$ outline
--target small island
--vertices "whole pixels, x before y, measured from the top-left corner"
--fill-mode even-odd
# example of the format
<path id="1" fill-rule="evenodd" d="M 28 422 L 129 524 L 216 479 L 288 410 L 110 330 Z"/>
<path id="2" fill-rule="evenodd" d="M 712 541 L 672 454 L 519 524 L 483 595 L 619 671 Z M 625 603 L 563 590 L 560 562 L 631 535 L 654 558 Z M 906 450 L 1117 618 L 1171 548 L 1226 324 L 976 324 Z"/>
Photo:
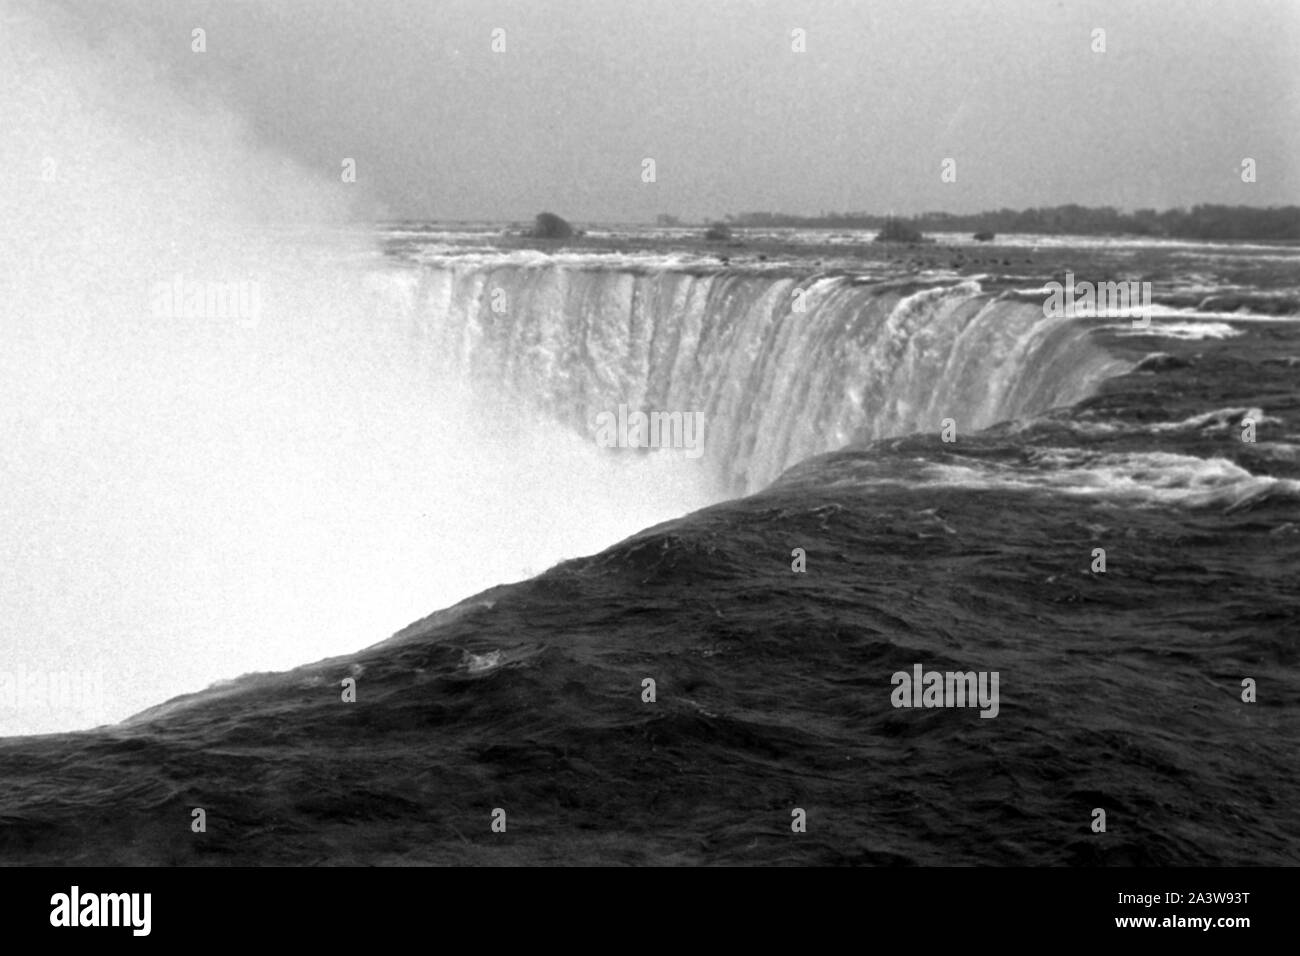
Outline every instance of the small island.
<path id="1" fill-rule="evenodd" d="M 889 217 L 874 239 L 877 242 L 897 242 L 915 244 L 934 240 L 927 240 L 920 231 L 902 220 Z"/>
<path id="2" fill-rule="evenodd" d="M 574 236 L 575 232 L 571 224 L 561 217 L 551 212 L 542 212 L 537 215 L 532 230 L 527 234 L 530 238 L 553 239 L 568 239 Z"/>

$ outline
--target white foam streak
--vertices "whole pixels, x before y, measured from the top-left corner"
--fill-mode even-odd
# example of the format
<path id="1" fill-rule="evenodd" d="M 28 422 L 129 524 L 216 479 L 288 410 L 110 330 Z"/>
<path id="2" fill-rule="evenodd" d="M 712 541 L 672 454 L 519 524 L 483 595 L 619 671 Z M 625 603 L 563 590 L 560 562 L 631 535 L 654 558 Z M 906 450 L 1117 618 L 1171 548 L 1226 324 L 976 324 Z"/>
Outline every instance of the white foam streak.
<path id="1" fill-rule="evenodd" d="M 1035 467 L 1004 465 L 992 462 L 932 463 L 923 466 L 917 479 L 906 482 L 915 487 L 939 486 L 1008 491 L 1043 491 L 1085 497 L 1122 499 L 1135 503 L 1235 509 L 1269 495 L 1300 496 L 1300 481 L 1258 476 L 1226 459 L 1196 457 L 1163 452 L 1106 454 L 1101 455 L 1073 449 L 1045 449 L 1035 460 Z M 900 481 L 896 476 L 865 479 L 864 484 L 892 484 Z"/>

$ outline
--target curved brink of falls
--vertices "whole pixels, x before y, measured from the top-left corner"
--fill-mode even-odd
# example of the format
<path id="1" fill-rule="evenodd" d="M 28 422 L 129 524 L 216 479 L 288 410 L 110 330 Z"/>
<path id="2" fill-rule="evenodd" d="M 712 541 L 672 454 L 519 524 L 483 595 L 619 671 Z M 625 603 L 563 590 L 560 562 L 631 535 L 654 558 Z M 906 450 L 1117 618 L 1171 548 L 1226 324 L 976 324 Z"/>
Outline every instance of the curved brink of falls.
<path id="1" fill-rule="evenodd" d="M 984 294 L 976 282 L 920 289 L 874 284 L 843 276 L 781 277 L 729 272 L 641 271 L 542 264 L 445 263 L 407 276 L 405 309 L 417 349 L 444 373 L 469 379 L 511 405 L 543 414 L 593 436 L 597 414 L 626 404 L 630 410 L 704 413 L 704 461 L 726 494 L 750 493 L 763 487 L 801 459 L 865 439 L 941 429 L 942 419 L 954 418 L 960 434 L 1085 398 L 1101 380 L 1128 367 L 1088 340 L 1088 328 L 1068 318 L 1045 318 L 1040 306 Z M 801 289 L 803 311 L 794 310 Z"/>

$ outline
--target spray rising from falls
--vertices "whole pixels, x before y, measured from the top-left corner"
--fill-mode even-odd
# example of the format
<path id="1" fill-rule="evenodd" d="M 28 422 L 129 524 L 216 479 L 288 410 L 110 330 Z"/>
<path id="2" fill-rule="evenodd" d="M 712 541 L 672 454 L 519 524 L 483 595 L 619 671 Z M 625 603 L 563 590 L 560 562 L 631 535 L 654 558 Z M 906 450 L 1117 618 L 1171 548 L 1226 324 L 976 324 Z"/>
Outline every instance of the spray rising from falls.
<path id="1" fill-rule="evenodd" d="M 722 494 L 752 493 L 805 457 L 841 448 L 852 441 L 940 429 L 942 420 L 950 417 L 964 433 L 1082 399 L 1102 380 L 1126 367 L 1089 340 L 1087 329 L 1070 319 L 1046 317 L 1034 305 L 985 295 L 974 281 L 930 287 L 873 284 L 843 276 L 783 276 L 743 273 L 448 261 L 401 276 L 414 349 L 433 358 L 444 374 L 462 375 L 514 407 L 525 406 L 590 437 L 600 414 L 618 409 L 704 415 L 704 462 Z"/>
<path id="2" fill-rule="evenodd" d="M 373 643 L 436 608 L 583 554 L 708 502 L 686 476 L 663 474 L 661 463 L 605 454 L 560 425 L 523 428 L 471 397 L 454 376 L 431 386 L 408 342 L 397 338 L 366 271 L 377 250 L 371 229 L 353 229 L 337 183 L 268 148 L 238 116 L 149 68 L 151 37 L 110 31 L 62 5 L 0 2 L 0 166 L 12 180 L 0 198 L 0 735 L 60 731 L 117 720 L 175 695 L 254 670 L 283 669 Z"/>

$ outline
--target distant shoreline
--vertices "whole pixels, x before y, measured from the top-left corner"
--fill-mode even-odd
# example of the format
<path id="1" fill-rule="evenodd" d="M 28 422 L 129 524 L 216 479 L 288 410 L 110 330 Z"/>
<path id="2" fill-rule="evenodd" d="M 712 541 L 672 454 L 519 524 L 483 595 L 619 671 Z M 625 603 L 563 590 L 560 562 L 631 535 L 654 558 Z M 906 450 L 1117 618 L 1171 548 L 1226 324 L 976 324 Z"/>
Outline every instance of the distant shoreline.
<path id="1" fill-rule="evenodd" d="M 1106 235 L 1205 240 L 1300 240 L 1300 206 L 1265 207 L 1199 204 L 1188 209 L 1176 208 L 1160 211 L 1148 208 L 1126 213 L 1111 207 L 1088 207 L 1069 205 L 1018 210 L 1005 209 L 969 214 L 929 212 L 909 217 L 859 213 L 832 214 L 812 217 L 763 212 L 743 213 L 728 220 L 733 227 L 847 228 L 858 229 L 880 228 L 891 221 L 925 232 L 957 232 L 1026 233 L 1049 235 Z"/>
<path id="2" fill-rule="evenodd" d="M 971 214 L 928 212 L 913 216 L 893 216 L 858 212 L 817 216 L 756 212 L 725 216 L 725 224 L 734 231 L 795 229 L 853 231 L 878 230 L 892 220 L 926 233 L 981 233 L 1056 236 L 1103 236 L 1200 241 L 1300 242 L 1300 206 L 1263 207 L 1202 204 L 1189 209 L 1141 209 L 1128 214 L 1109 207 L 1091 208 L 1072 205 L 1016 210 L 1005 209 Z M 702 231 L 717 220 L 688 220 L 663 214 L 654 221 L 572 220 L 585 228 L 658 228 Z M 404 217 L 380 219 L 379 224 L 433 224 L 489 230 L 529 229 L 528 220 L 478 220 Z"/>

